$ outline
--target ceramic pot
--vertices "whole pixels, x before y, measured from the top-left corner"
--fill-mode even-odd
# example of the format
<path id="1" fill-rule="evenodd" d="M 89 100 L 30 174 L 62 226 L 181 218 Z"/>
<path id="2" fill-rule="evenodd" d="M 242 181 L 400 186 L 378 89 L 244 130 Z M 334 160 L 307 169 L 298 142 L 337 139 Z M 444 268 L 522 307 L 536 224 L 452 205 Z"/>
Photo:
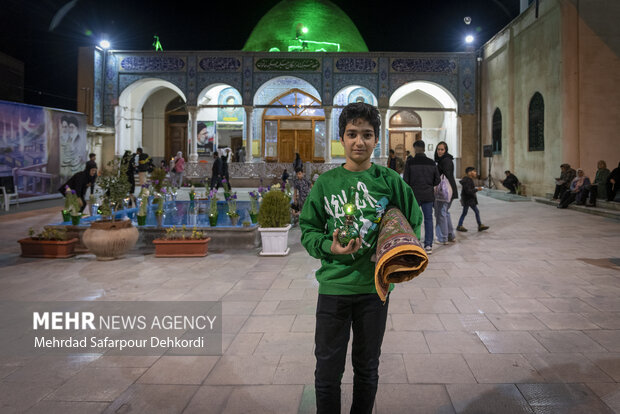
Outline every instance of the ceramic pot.
<path id="1" fill-rule="evenodd" d="M 139 235 L 137 229 L 133 227 L 130 220 L 123 220 L 119 221 L 99 221 L 93 222 L 89 228 L 84 232 L 83 239 L 84 244 L 97 258 L 97 260 L 111 260 L 122 257 L 136 244 Z"/>

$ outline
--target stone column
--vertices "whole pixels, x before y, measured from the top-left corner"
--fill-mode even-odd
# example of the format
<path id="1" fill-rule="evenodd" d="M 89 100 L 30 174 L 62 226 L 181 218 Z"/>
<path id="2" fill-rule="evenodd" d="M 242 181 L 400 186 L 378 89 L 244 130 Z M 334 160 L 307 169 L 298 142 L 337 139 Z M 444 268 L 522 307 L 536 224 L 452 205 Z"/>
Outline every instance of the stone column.
<path id="1" fill-rule="evenodd" d="M 188 118 L 188 137 L 190 142 L 189 155 L 189 162 L 194 164 L 198 162 L 197 143 L 197 116 L 198 108 L 195 106 L 187 106 Z"/>
<path id="2" fill-rule="evenodd" d="M 325 126 L 326 130 L 325 139 L 325 156 L 324 154 L 325 163 L 331 163 L 332 159 L 331 158 L 331 153 L 332 131 L 332 117 L 331 117 L 333 106 L 324 106 L 325 120 L 326 125 Z"/>
<path id="3" fill-rule="evenodd" d="M 388 108 L 379 108 L 381 118 L 380 141 L 380 159 L 382 163 L 387 159 L 388 155 L 389 146 L 388 145 L 388 131 L 387 116 Z"/>
<path id="4" fill-rule="evenodd" d="M 245 145 L 246 153 L 245 162 L 248 163 L 252 162 L 253 158 L 252 149 L 252 139 L 253 141 L 252 132 L 252 128 L 254 120 L 254 107 L 249 105 L 245 105 L 244 108 L 246 116 L 245 119 Z"/>

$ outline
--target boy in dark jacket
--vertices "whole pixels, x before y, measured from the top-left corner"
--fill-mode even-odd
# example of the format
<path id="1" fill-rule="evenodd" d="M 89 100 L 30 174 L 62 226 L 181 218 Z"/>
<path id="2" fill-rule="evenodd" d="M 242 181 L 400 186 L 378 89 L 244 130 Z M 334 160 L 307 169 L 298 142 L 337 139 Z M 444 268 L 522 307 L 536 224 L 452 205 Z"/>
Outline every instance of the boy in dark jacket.
<path id="1" fill-rule="evenodd" d="M 463 222 L 467 214 L 469 207 L 474 211 L 478 227 L 478 231 L 483 231 L 488 229 L 489 227 L 481 223 L 480 215 L 477 206 L 478 202 L 476 192 L 482 190 L 482 187 L 475 187 L 473 178 L 477 176 L 477 173 L 474 167 L 467 167 L 465 171 L 466 175 L 460 182 L 462 186 L 461 199 L 461 203 L 463 207 L 463 210 L 457 226 L 457 231 L 465 232 L 469 231 L 463 227 Z"/>

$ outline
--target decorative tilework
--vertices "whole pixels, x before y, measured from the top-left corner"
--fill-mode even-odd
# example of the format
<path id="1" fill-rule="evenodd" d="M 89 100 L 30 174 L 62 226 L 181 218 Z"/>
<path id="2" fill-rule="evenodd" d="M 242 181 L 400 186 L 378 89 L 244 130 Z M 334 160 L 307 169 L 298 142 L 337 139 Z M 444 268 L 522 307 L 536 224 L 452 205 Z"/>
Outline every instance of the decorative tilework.
<path id="1" fill-rule="evenodd" d="M 331 103 L 332 97 L 332 88 L 333 84 L 332 79 L 332 63 L 333 61 L 331 57 L 325 57 L 323 60 L 323 102 L 327 104 Z"/>
<path id="2" fill-rule="evenodd" d="M 338 73 L 333 75 L 334 81 L 334 90 L 339 91 L 349 86 L 357 85 L 362 86 L 366 88 L 372 92 L 377 97 L 377 89 L 378 85 L 377 80 L 377 74 L 342 74 Z"/>
<path id="3" fill-rule="evenodd" d="M 475 81 L 476 59 L 474 54 L 459 59 L 459 93 L 458 97 L 459 107 L 459 113 L 466 114 L 470 114 L 475 113 L 475 92 L 476 88 Z"/>
<path id="4" fill-rule="evenodd" d="M 456 59 L 442 58 L 396 58 L 391 60 L 391 67 L 393 71 L 398 72 L 434 73 L 449 73 L 456 74 L 458 68 Z"/>
<path id="5" fill-rule="evenodd" d="M 349 57 L 345 58 L 339 58 L 336 62 L 335 67 L 337 72 L 358 73 L 371 73 L 376 72 L 377 64 L 377 59 L 367 58 L 360 58 Z"/>
<path id="6" fill-rule="evenodd" d="M 241 68 L 241 62 L 238 58 L 232 57 L 207 57 L 201 59 L 199 63 L 200 69 L 204 71 L 213 72 L 238 72 Z"/>
<path id="7" fill-rule="evenodd" d="M 317 71 L 320 67 L 320 62 L 318 59 L 310 58 L 257 58 L 256 60 L 255 67 L 260 71 L 273 71 L 280 72 L 303 71 Z"/>
<path id="8" fill-rule="evenodd" d="M 103 121 L 103 103 L 104 105 L 103 96 L 103 75 L 104 71 L 103 64 L 103 52 L 95 48 L 94 55 L 94 93 L 92 97 L 93 101 L 93 124 L 97 126 L 101 125 Z"/>
<path id="9" fill-rule="evenodd" d="M 267 104 L 277 96 L 275 90 L 279 91 L 279 93 L 283 93 L 293 88 L 298 88 L 310 94 L 320 100 L 322 99 L 319 91 L 321 90 L 321 74 L 299 73 L 292 75 L 288 74 L 284 76 L 280 74 L 264 73 L 254 73 L 254 79 L 255 93 L 254 104 Z M 269 82 L 269 88 L 262 88 L 260 87 Z M 312 88 L 307 87 L 308 82 Z M 258 92 L 259 88 L 262 91 Z"/>
<path id="10" fill-rule="evenodd" d="M 389 59 L 383 57 L 379 59 L 379 98 L 388 98 L 388 77 L 389 63 Z"/>
<path id="11" fill-rule="evenodd" d="M 197 89 L 198 95 L 206 88 L 218 83 L 230 85 L 236 89 L 241 92 L 243 83 L 241 73 L 212 73 L 198 72 L 197 77 Z"/>
<path id="12" fill-rule="evenodd" d="M 173 84 L 179 88 L 187 98 L 188 93 L 186 85 L 186 76 L 182 75 L 166 74 L 158 74 L 156 78 L 167 81 Z M 149 78 L 154 78 L 153 76 L 149 75 L 127 74 L 119 74 L 119 88 L 121 93 L 125 89 L 130 85 L 135 82 L 142 79 Z"/>
<path id="13" fill-rule="evenodd" d="M 189 56 L 187 60 L 188 65 L 187 88 L 187 103 L 192 106 L 196 105 L 197 93 L 196 74 L 197 56 Z"/>
<path id="14" fill-rule="evenodd" d="M 128 57 L 123 57 L 120 63 L 120 67 L 121 71 L 134 72 L 168 72 L 181 71 L 185 69 L 186 63 L 184 58 L 172 56 L 126 56 Z"/>
<path id="15" fill-rule="evenodd" d="M 251 105 L 252 101 L 253 83 L 253 56 L 244 56 L 243 60 L 243 64 L 244 68 L 243 71 L 243 100 L 245 105 Z"/>

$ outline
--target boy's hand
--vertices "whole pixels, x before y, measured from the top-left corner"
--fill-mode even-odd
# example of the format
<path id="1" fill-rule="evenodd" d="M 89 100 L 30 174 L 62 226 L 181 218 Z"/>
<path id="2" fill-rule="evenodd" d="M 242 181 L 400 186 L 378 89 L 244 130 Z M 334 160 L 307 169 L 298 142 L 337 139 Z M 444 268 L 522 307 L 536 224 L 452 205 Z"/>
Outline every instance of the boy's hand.
<path id="1" fill-rule="evenodd" d="M 343 255 L 348 254 L 354 254 L 360 249 L 361 245 L 361 236 L 356 239 L 351 240 L 346 247 L 342 247 L 337 238 L 339 230 L 337 228 L 333 233 L 333 242 L 331 246 L 331 250 L 332 254 L 339 254 Z"/>

